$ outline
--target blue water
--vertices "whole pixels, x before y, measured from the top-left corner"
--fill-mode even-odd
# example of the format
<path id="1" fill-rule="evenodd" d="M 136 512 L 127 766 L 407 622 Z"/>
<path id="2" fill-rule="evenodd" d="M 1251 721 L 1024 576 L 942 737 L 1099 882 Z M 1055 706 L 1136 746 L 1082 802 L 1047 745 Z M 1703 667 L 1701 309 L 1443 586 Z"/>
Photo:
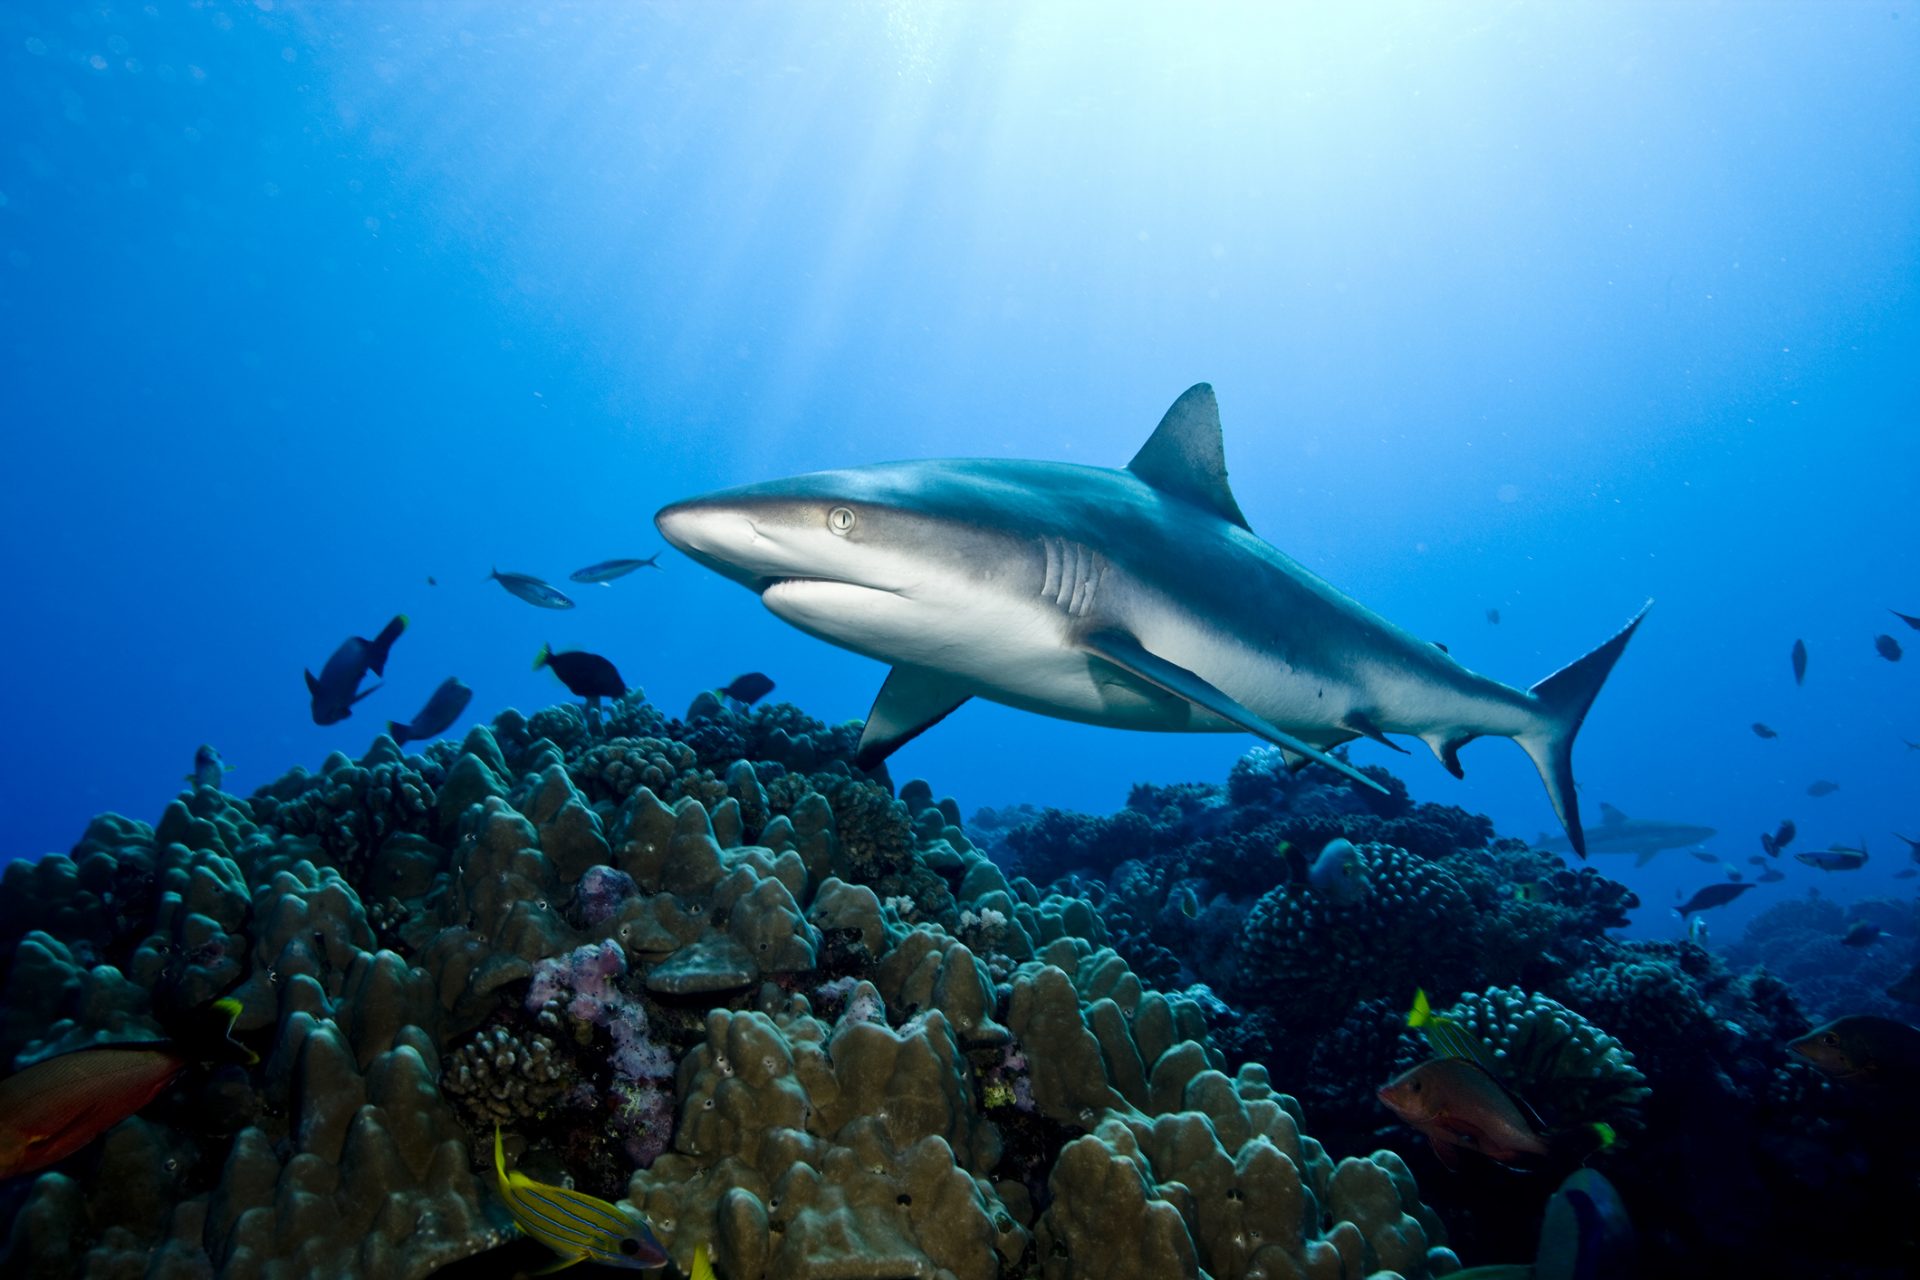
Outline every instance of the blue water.
<path id="1" fill-rule="evenodd" d="M 668 710 L 751 668 L 823 719 L 864 716 L 882 669 L 788 629 L 741 590 L 678 556 L 549 614 L 482 580 L 493 565 L 556 580 L 590 561 L 662 550 L 650 517 L 665 502 L 732 483 L 897 457 L 993 454 L 1122 466 L 1188 384 L 1216 385 L 1238 499 L 1258 532 L 1362 601 L 1499 679 L 1529 684 L 1606 637 L 1650 596 L 1658 603 L 1596 705 L 1575 756 L 1586 805 L 1714 825 L 1737 863 L 1786 815 L 1806 848 L 1866 838 L 1875 862 L 1851 878 L 1804 870 L 1718 914 L 1715 936 L 1809 882 L 1843 898 L 1898 889 L 1920 770 L 1920 640 L 1885 610 L 1920 613 L 1916 551 L 1920 18 L 1908 4 L 1304 7 L 865 5 L 308 5 L 13 3 L 0 10 L 0 554 L 7 731 L 0 739 L 0 856 L 65 849 L 99 809 L 155 818 L 204 740 L 226 754 L 238 793 L 337 749 L 356 755 L 453 673 L 477 690 L 466 723 L 565 696 L 530 660 L 542 641 L 603 652 Z M 1023 801 L 1106 811 L 1138 780 L 1220 779 L 1251 739 L 1134 735 L 970 704 L 894 760 L 971 808 Z M 1425 753 L 1353 752 L 1524 837 L 1555 826 L 1532 766 L 1509 744 L 1480 742 L 1456 783 Z M 300 672 L 399 611 L 411 616 L 383 688 L 338 726 L 312 725 Z M 1718 873 L 1677 853 L 1641 873 L 1618 857 L 1598 864 L 1641 890 L 1641 932 L 1676 933 L 1670 902 Z M 1874 654 L 1877 632 L 1913 643 L 1898 666 Z M 1796 636 L 1813 654 L 1804 689 L 1787 664 Z"/>

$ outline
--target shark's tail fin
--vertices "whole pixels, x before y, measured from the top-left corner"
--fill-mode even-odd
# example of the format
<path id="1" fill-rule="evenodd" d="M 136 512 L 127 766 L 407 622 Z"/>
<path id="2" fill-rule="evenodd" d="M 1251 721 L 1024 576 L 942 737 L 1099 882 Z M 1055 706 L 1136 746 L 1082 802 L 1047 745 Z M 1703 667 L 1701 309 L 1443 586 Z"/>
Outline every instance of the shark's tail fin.
<path id="1" fill-rule="evenodd" d="M 1592 651 L 1534 685 L 1530 691 L 1539 704 L 1540 720 L 1535 728 L 1516 736 L 1516 740 L 1536 764 L 1556 814 L 1565 826 L 1572 850 L 1584 859 L 1586 854 L 1572 769 L 1571 753 L 1573 742 L 1594 699 L 1651 604 L 1651 600 L 1620 631 Z"/>

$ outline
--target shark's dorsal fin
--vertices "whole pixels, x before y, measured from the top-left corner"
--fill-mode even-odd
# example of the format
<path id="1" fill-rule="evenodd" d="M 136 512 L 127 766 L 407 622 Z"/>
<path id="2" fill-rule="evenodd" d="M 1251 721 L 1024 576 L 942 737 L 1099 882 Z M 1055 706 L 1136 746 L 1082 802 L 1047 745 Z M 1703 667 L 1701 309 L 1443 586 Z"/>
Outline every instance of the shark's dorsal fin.
<path id="1" fill-rule="evenodd" d="M 1174 402 L 1148 440 L 1128 465 L 1127 469 L 1152 487 L 1203 508 L 1245 529 L 1249 526 L 1229 488 L 1217 402 L 1210 384 L 1198 383 Z"/>
<path id="2" fill-rule="evenodd" d="M 1626 821 L 1626 816 L 1622 811 L 1608 803 L 1603 802 L 1600 806 L 1603 826 L 1612 826 L 1621 824 Z"/>

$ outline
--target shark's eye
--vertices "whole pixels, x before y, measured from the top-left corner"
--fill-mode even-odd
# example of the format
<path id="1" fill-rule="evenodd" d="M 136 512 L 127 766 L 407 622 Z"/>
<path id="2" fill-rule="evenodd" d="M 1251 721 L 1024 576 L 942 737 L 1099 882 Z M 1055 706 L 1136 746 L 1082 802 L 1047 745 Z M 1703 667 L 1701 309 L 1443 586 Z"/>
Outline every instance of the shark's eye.
<path id="1" fill-rule="evenodd" d="M 837 535 L 844 536 L 850 533 L 856 523 L 856 516 L 852 509 L 842 506 L 831 509 L 827 517 L 828 528 Z"/>

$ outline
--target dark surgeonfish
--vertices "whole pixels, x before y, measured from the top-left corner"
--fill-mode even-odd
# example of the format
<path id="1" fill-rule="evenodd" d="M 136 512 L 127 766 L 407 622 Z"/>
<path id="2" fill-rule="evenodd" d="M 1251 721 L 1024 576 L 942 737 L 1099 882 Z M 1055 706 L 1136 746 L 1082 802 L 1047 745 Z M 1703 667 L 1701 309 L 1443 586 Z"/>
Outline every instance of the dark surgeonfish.
<path id="1" fill-rule="evenodd" d="M 1487 622 L 1491 625 L 1499 625 L 1501 621 L 1501 614 L 1499 609 L 1495 608 L 1488 608 L 1485 612 Z"/>
<path id="2" fill-rule="evenodd" d="M 590 705 L 598 707 L 600 698 L 625 696 L 627 687 L 612 663 L 604 657 L 583 651 L 553 652 L 550 645 L 543 645 L 532 664 L 535 671 L 545 667 L 552 670 L 571 693 L 586 699 Z"/>
<path id="3" fill-rule="evenodd" d="M 1794 855 L 1796 859 L 1806 865 L 1825 871 L 1847 871 L 1858 870 L 1870 859 L 1864 843 L 1858 849 L 1835 846 L 1825 850 L 1802 852 Z"/>
<path id="4" fill-rule="evenodd" d="M 1762 739 L 1775 739 L 1779 736 L 1777 732 L 1763 722 L 1754 722 L 1751 727 L 1756 736 Z"/>
<path id="5" fill-rule="evenodd" d="M 217 750 L 211 745 L 203 744 L 196 749 L 193 772 L 185 776 L 184 780 L 192 782 L 196 789 L 204 787 L 217 787 L 223 779 L 225 773 L 231 771 L 232 766 L 225 764 Z"/>
<path id="6" fill-rule="evenodd" d="M 318 678 L 309 670 L 304 673 L 311 700 L 312 718 L 317 725 L 329 725 L 350 717 L 352 705 L 381 687 L 378 683 L 362 691 L 358 687 L 368 671 L 381 677 L 392 645 L 408 625 L 408 618 L 403 614 L 395 616 L 372 641 L 353 636 L 342 643 L 328 660 Z"/>
<path id="7" fill-rule="evenodd" d="M 1874 643 L 1876 652 L 1883 658 L 1890 662 L 1899 662 L 1903 655 L 1902 648 L 1892 635 L 1882 634 L 1875 637 Z"/>
<path id="8" fill-rule="evenodd" d="M 468 706 L 473 691 L 457 677 L 448 677 L 434 692 L 419 713 L 408 724 L 389 720 L 388 731 L 397 744 L 434 738 L 447 730 Z"/>
<path id="9" fill-rule="evenodd" d="M 1862 1088 L 1911 1088 L 1920 1075 L 1920 1030 L 1896 1020 L 1872 1015 L 1848 1015 L 1835 1020 L 1790 1043 L 1787 1048 L 1834 1081 Z"/>
<path id="10" fill-rule="evenodd" d="M 1803 640 L 1796 639 L 1792 651 L 1791 659 L 1796 685 L 1803 685 L 1808 659 L 1807 649 Z"/>
<path id="11" fill-rule="evenodd" d="M 1841 944 L 1850 947 L 1863 947 L 1871 945 L 1880 939 L 1883 930 L 1871 921 L 1861 920 L 1853 922 L 1841 938 Z"/>
<path id="12" fill-rule="evenodd" d="M 1737 882 L 1721 882 L 1700 889 L 1684 903 L 1674 909 L 1683 916 L 1690 916 L 1698 912 L 1728 904 L 1756 885 L 1751 883 Z"/>
<path id="13" fill-rule="evenodd" d="M 615 559 L 599 562 L 569 574 L 570 581 L 593 584 L 608 585 L 615 579 L 622 577 L 644 567 L 659 568 L 657 561 L 659 552 L 652 556 L 642 559 Z"/>
<path id="14" fill-rule="evenodd" d="M 506 1169 L 501 1131 L 496 1124 L 494 1149 L 497 1189 L 516 1226 L 560 1255 L 561 1261 L 545 1270 L 550 1273 L 581 1262 L 632 1270 L 652 1270 L 665 1267 L 670 1258 L 651 1231 L 645 1215 L 629 1202 L 609 1202 L 582 1192 L 532 1179 L 518 1170 Z"/>
<path id="15" fill-rule="evenodd" d="M 0 1081 L 0 1180 L 44 1168 L 82 1149 L 106 1131 L 150 1104 L 192 1063 L 225 1060 L 257 1063 L 257 1057 L 229 1037 L 241 1008 L 238 1000 L 222 999 L 209 1012 L 223 1024 L 217 1037 L 188 1035 L 148 1041 L 113 1042 L 90 1046 L 37 1062 Z M 197 1041 L 211 1038 L 214 1043 L 204 1046 Z"/>
<path id="16" fill-rule="evenodd" d="M 1840 789 L 1840 784 L 1820 778 L 1807 787 L 1807 794 L 1812 797 L 1819 798 L 1832 794 Z"/>
<path id="17" fill-rule="evenodd" d="M 502 573 L 496 567 L 491 571 L 487 581 L 497 581 L 511 594 L 522 600 L 539 607 L 554 609 L 570 609 L 575 607 L 575 602 L 552 585 L 531 576 L 517 573 Z"/>
<path id="18" fill-rule="evenodd" d="M 1760 883 L 1774 883 L 1785 879 L 1785 875 L 1775 867 L 1768 866 L 1757 875 L 1756 880 Z"/>
<path id="19" fill-rule="evenodd" d="M 1762 834 L 1761 839 L 1762 847 L 1768 855 L 1778 858 L 1797 835 L 1797 828 L 1791 819 L 1783 819 L 1776 830 L 1772 835 Z"/>
<path id="20" fill-rule="evenodd" d="M 772 691 L 776 684 L 761 672 L 750 672 L 740 676 L 719 691 L 724 696 L 743 705 L 752 705 Z"/>

